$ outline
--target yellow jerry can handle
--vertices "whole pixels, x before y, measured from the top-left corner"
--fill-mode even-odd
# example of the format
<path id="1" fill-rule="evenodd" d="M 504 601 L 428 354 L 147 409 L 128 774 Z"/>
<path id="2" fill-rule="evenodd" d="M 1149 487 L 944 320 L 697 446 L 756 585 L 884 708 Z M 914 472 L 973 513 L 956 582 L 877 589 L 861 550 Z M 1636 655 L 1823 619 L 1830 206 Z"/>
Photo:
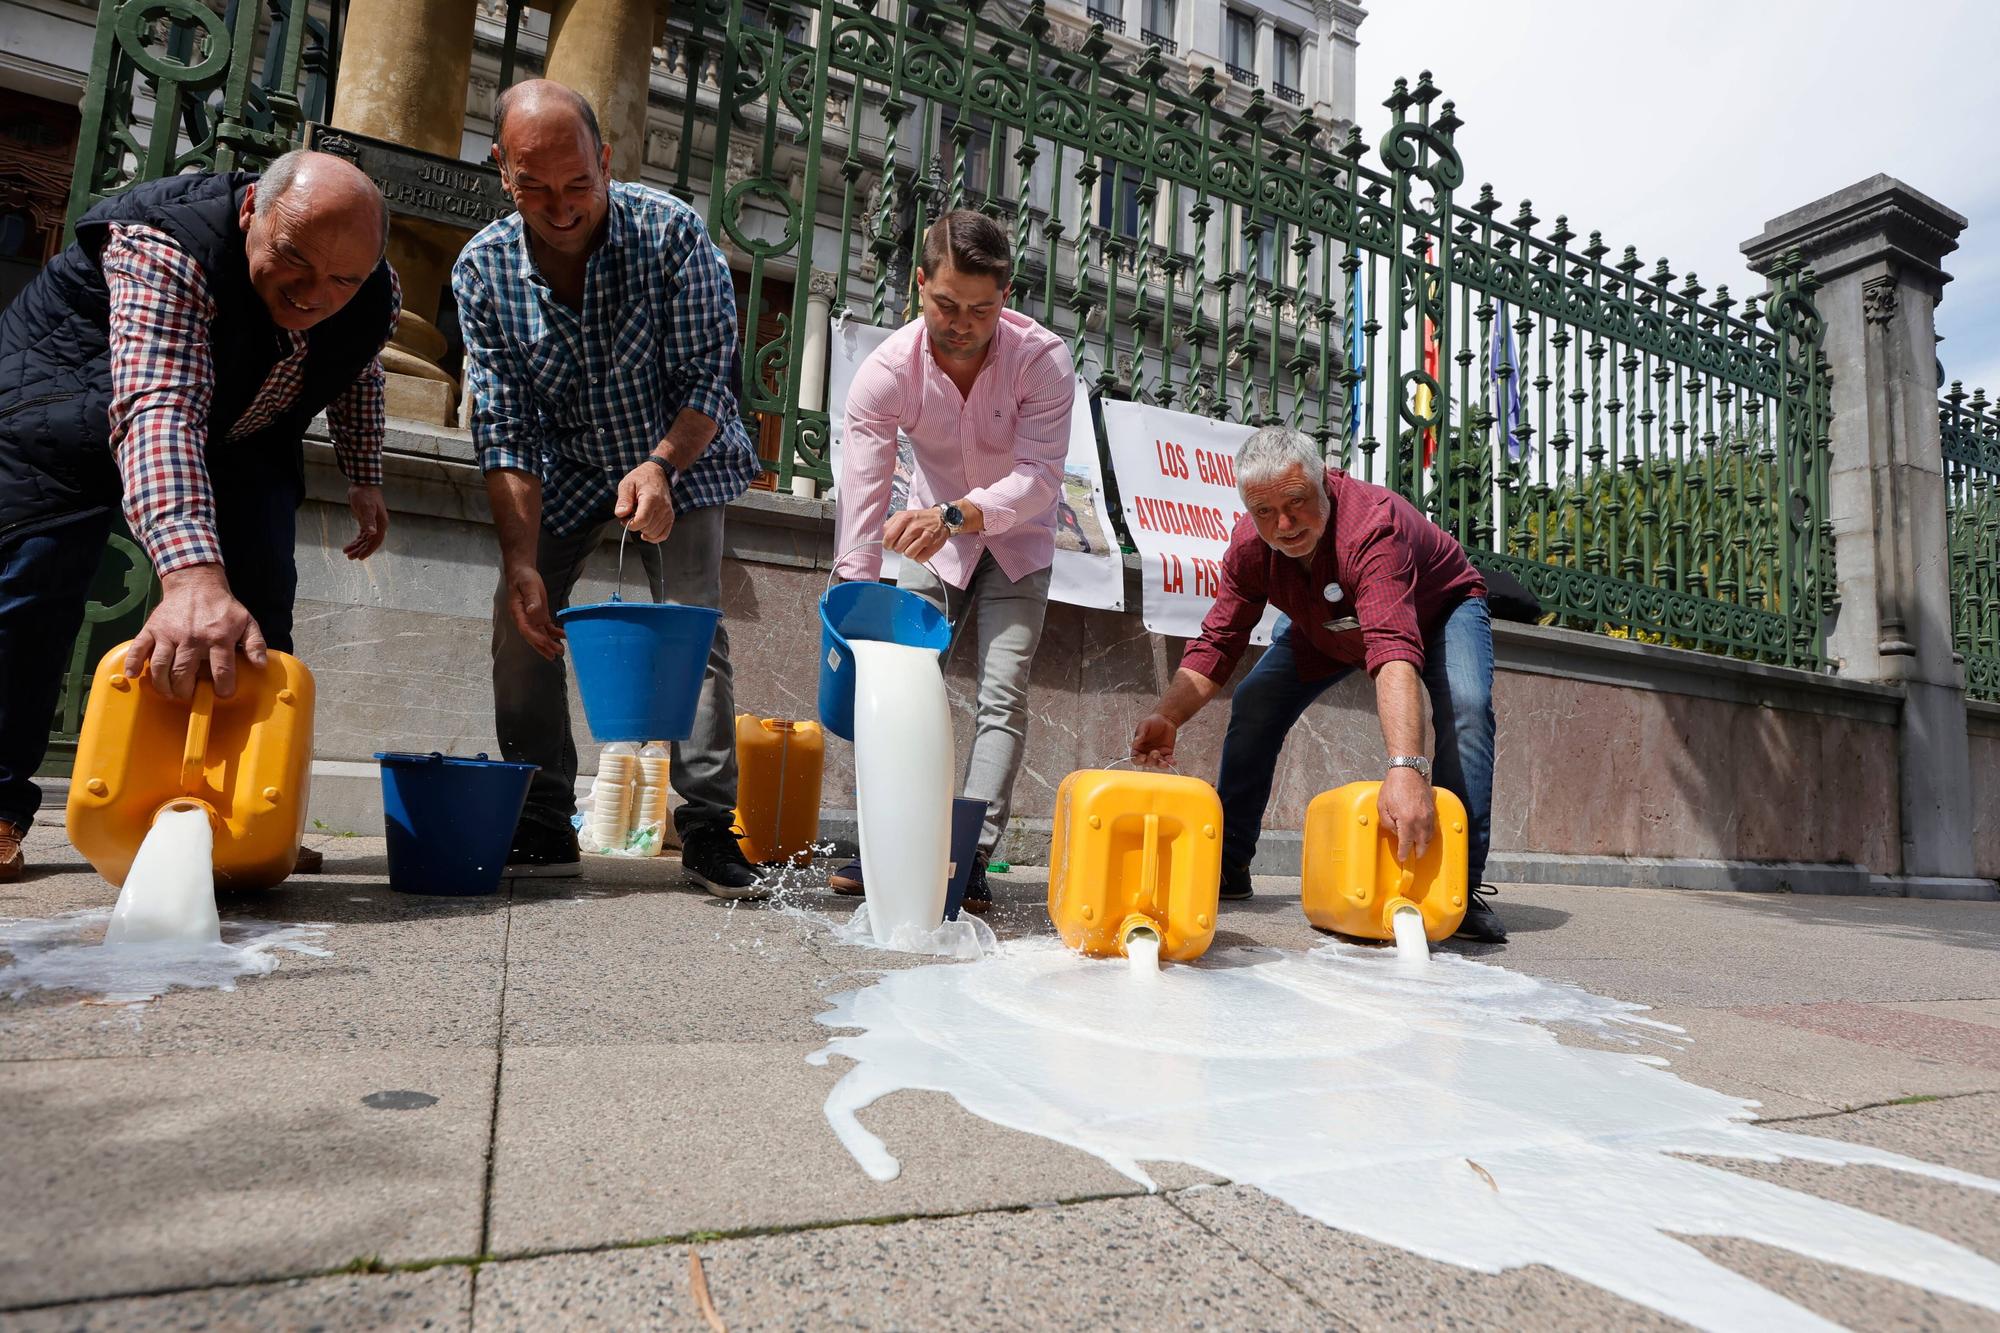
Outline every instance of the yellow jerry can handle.
<path id="1" fill-rule="evenodd" d="M 181 770 L 181 786 L 188 795 L 197 795 L 204 787 L 205 759 L 215 701 L 212 686 L 206 682 L 197 684 L 190 709 Z"/>
<path id="2" fill-rule="evenodd" d="M 1393 930 L 1394 919 L 1398 911 L 1405 909 L 1416 911 L 1421 915 L 1421 910 L 1408 896 L 1414 884 L 1416 872 L 1412 866 L 1402 864 L 1395 893 L 1383 904 L 1381 919 L 1384 926 Z"/>
<path id="3" fill-rule="evenodd" d="M 1165 905 L 1162 901 L 1162 888 L 1157 881 L 1158 874 L 1160 821 L 1158 813 L 1148 813 L 1144 817 L 1141 870 L 1141 883 L 1147 885 L 1152 897 L 1155 913 L 1165 916 Z"/>

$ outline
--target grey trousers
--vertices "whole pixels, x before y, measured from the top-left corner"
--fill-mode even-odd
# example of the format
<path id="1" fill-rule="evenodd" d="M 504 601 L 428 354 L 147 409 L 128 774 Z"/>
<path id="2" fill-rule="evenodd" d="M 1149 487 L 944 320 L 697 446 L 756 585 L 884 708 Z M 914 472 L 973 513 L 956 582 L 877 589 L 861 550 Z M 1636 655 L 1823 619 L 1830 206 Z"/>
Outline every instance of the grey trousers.
<path id="1" fill-rule="evenodd" d="M 492 646 L 496 731 L 505 760 L 538 764 L 522 819 L 567 828 L 576 808 L 574 792 L 578 760 L 570 719 L 567 661 L 542 659 L 520 636 L 508 607 L 504 580 L 495 594 Z M 683 840 L 696 828 L 732 822 L 737 792 L 733 684 L 726 625 L 717 625 L 690 738 L 671 746 L 671 783 L 682 800 L 674 821 Z M 658 546 L 632 539 L 655 600 L 719 608 L 725 506 L 712 506 L 678 514 L 668 540 Z M 583 566 L 612 524 L 608 520 L 566 537 L 541 530 L 536 559 L 553 611 L 566 607 Z"/>
<path id="2" fill-rule="evenodd" d="M 968 611 L 977 607 L 976 640 L 978 675 L 975 734 L 963 782 L 962 796 L 989 803 L 978 846 L 981 862 L 989 860 L 1003 837 L 1010 816 L 1013 787 L 1024 757 L 1030 672 L 1044 624 L 1052 573 L 1047 567 L 1015 581 L 1009 580 L 990 552 L 983 553 L 966 590 L 949 589 L 926 567 L 905 559 L 897 584 L 919 594 L 947 613 L 956 635 Z"/>

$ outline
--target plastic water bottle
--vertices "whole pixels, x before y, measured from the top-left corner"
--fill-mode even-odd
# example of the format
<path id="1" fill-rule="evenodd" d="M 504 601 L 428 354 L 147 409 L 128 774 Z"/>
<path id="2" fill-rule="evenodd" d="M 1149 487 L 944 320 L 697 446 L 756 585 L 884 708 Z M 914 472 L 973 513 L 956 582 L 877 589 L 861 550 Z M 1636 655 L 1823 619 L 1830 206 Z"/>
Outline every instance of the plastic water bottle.
<path id="1" fill-rule="evenodd" d="M 599 770 L 591 788 L 592 811 L 586 830 L 597 847 L 607 851 L 623 851 L 626 847 L 634 829 L 635 799 L 639 775 L 638 749 L 629 742 L 613 742 L 601 752 Z"/>
<path id="2" fill-rule="evenodd" d="M 669 806 L 670 774 L 670 749 L 664 742 L 651 741 L 638 751 L 637 762 L 638 773 L 632 830 L 636 838 L 643 841 L 648 854 L 657 855 L 662 847 Z"/>

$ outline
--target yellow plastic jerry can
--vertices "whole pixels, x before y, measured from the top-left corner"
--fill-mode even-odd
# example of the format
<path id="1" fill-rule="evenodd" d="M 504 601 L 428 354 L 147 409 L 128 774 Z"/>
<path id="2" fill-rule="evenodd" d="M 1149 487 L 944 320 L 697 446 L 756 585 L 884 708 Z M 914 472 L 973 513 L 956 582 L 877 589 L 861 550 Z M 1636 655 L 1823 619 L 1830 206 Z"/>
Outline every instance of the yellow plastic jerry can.
<path id="1" fill-rule="evenodd" d="M 818 835 L 824 757 L 824 735 L 818 722 L 762 718 L 739 713 L 736 724 L 739 805 L 734 816 L 744 857 L 755 864 L 808 858 Z"/>
<path id="2" fill-rule="evenodd" d="M 1159 959 L 1187 962 L 1204 954 L 1215 933 L 1221 863 L 1222 808 L 1214 787 L 1197 779 L 1160 773 L 1098 769 L 1073 771 L 1059 786 L 1053 826 L 1048 904 L 1051 919 L 1066 945 L 1094 957 L 1123 956 L 1134 933 L 1146 930 L 1159 938 Z"/>
<path id="3" fill-rule="evenodd" d="M 1437 834 L 1423 857 L 1406 867 L 1396 861 L 1396 836 L 1382 825 L 1376 808 L 1381 782 L 1363 780 L 1319 794 L 1308 805 L 1303 840 L 1302 899 L 1305 913 L 1314 926 L 1357 938 L 1393 940 L 1393 918 L 1397 908 L 1411 904 L 1421 912 L 1428 941 L 1446 939 L 1460 927 L 1467 906 L 1468 820 L 1461 799 L 1443 788 L 1433 788 L 1437 812 Z"/>
<path id="4" fill-rule="evenodd" d="M 69 839 L 107 881 L 121 888 L 135 855 L 162 806 L 192 800 L 208 809 L 213 827 L 214 869 L 217 887 L 260 888 L 275 885 L 292 873 L 306 817 L 311 763 L 315 689 L 312 675 L 298 659 L 273 649 L 261 669 L 238 657 L 235 691 L 229 699 L 217 699 L 208 681 L 198 683 L 192 700 L 180 702 L 158 692 L 148 675 L 125 677 L 122 664 L 128 645 L 120 644 L 102 658 L 96 669 L 75 758 L 66 816 Z"/>

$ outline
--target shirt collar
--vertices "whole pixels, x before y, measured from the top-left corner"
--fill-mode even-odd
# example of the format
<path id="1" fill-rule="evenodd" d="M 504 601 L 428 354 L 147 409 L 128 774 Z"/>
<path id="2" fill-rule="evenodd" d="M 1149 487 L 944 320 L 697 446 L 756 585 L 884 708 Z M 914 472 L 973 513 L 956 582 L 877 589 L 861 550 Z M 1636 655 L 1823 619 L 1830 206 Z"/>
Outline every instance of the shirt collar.
<path id="1" fill-rule="evenodd" d="M 604 253 L 623 247 L 632 237 L 635 227 L 631 207 L 621 193 L 621 183 L 614 181 L 608 185 L 609 197 L 605 237 L 596 253 Z M 532 287 L 545 289 L 548 285 L 534 262 L 530 232 L 525 220 L 517 212 L 518 238 L 516 249 L 516 266 L 519 279 Z"/>

